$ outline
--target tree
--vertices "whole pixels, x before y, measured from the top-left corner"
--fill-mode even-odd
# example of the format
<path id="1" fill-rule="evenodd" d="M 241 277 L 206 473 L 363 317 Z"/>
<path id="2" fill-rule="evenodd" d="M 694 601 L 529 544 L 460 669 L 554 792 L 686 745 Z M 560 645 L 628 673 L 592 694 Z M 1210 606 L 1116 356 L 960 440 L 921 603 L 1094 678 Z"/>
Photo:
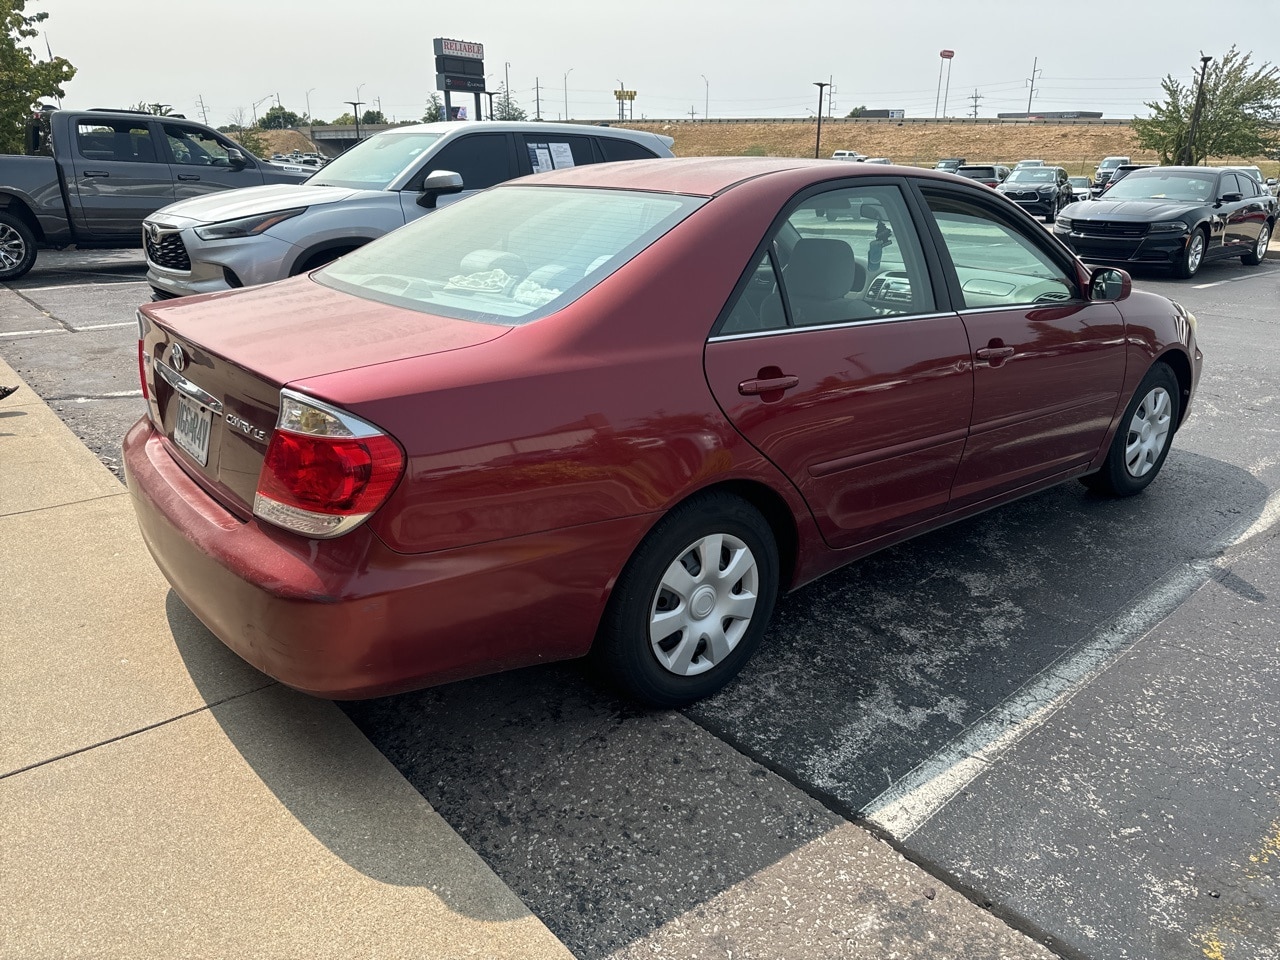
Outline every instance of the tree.
<path id="1" fill-rule="evenodd" d="M 504 83 L 500 87 L 500 91 L 495 98 L 494 105 L 494 119 L 501 120 L 511 120 L 522 121 L 527 119 L 527 112 L 517 104 Z"/>
<path id="2" fill-rule="evenodd" d="M 846 117 L 849 118 L 859 118 L 865 113 L 866 109 L 865 105 L 861 105 L 850 110 Z"/>
<path id="3" fill-rule="evenodd" d="M 138 102 L 130 107 L 131 110 L 148 113 L 159 116 L 169 116 L 173 115 L 172 105 L 160 103 Z"/>
<path id="4" fill-rule="evenodd" d="M 1250 54 L 1240 52 L 1233 46 L 1225 56 L 1210 63 L 1205 71 L 1199 116 L 1196 120 L 1194 143 L 1189 140 L 1200 80 L 1185 86 L 1169 74 L 1162 82 L 1166 100 L 1146 103 L 1152 114 L 1147 118 L 1134 118 L 1131 124 L 1140 145 L 1159 154 L 1162 163 L 1182 163 L 1189 145 L 1191 164 L 1200 165 L 1209 157 L 1254 157 L 1273 154 L 1280 146 L 1280 130 L 1275 126 L 1280 120 L 1280 69 L 1268 63 L 1253 68 Z"/>
<path id="5" fill-rule="evenodd" d="M 61 98 L 64 94 L 63 85 L 74 77 L 77 69 L 62 57 L 51 57 L 44 61 L 38 61 L 27 42 L 41 33 L 36 25 L 49 18 L 46 12 L 26 14 L 26 0 L 0 0 L 0 14 L 5 26 L 5 34 L 0 40 L 0 89 L 4 92 L 0 100 L 0 152 L 23 153 L 25 125 L 41 98 Z"/>
<path id="6" fill-rule="evenodd" d="M 351 112 L 345 112 L 334 119 L 331 123 L 334 125 L 353 125 L 357 122 L 354 116 Z"/>
<path id="7" fill-rule="evenodd" d="M 387 122 L 384 114 L 379 110 L 367 110 L 361 116 L 360 123 L 366 125 L 377 124 L 386 124 Z"/>
<path id="8" fill-rule="evenodd" d="M 438 92 L 433 92 L 428 99 L 422 120 L 422 122 L 437 122 L 445 119 L 443 103 L 441 96 Z"/>
<path id="9" fill-rule="evenodd" d="M 284 129 L 299 126 L 302 122 L 302 118 L 297 114 L 284 108 L 280 104 L 270 108 L 260 119 L 259 124 L 262 129 Z"/>

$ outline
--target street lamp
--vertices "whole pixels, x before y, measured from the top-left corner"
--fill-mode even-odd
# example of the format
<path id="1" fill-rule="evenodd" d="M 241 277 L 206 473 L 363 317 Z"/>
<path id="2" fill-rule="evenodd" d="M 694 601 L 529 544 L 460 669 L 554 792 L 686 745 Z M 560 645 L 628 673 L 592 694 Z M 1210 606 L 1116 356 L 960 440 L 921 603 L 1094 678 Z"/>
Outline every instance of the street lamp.
<path id="1" fill-rule="evenodd" d="M 1204 97 L 1204 84 L 1207 67 L 1213 58 L 1202 54 L 1200 59 L 1202 64 L 1197 95 L 1193 108 L 1188 134 L 1182 157 L 1182 164 L 1186 166 L 1194 165 L 1195 161 L 1193 151 L 1194 147 L 1196 130 L 1202 109 Z"/>
<path id="2" fill-rule="evenodd" d="M 701 75 L 701 77 L 704 81 L 705 89 L 704 112 L 704 120 L 709 118 L 709 82 L 705 75 Z"/>
<path id="3" fill-rule="evenodd" d="M 273 98 L 275 94 L 271 94 L 253 103 L 252 108 L 254 127 L 258 127 L 258 120 L 256 112 L 256 107 Z"/>
<path id="4" fill-rule="evenodd" d="M 509 87 L 509 74 L 510 62 L 504 62 L 504 118 L 510 118 L 511 114 L 510 85 Z"/>
<path id="5" fill-rule="evenodd" d="M 569 115 L 567 89 L 567 78 L 570 72 L 571 73 L 573 68 L 568 68 L 570 69 L 563 74 L 564 84 L 564 120 L 569 121 Z"/>
<path id="6" fill-rule="evenodd" d="M 312 148 L 315 149 L 314 136 L 314 124 L 309 105 L 309 94 L 317 88 L 310 88 L 304 95 L 306 102 L 306 106 L 309 128 L 309 136 L 312 143 Z"/>
<path id="7" fill-rule="evenodd" d="M 815 145 L 815 160 L 820 156 L 820 144 L 822 120 L 823 98 L 825 87 L 829 86 L 830 82 L 813 82 L 819 89 L 819 93 L 817 117 L 817 131 Z"/>
<path id="8" fill-rule="evenodd" d="M 357 144 L 360 140 L 360 120 L 359 107 L 364 105 L 364 101 L 357 100 L 350 101 L 344 101 L 352 106 L 355 123 L 355 133 Z"/>

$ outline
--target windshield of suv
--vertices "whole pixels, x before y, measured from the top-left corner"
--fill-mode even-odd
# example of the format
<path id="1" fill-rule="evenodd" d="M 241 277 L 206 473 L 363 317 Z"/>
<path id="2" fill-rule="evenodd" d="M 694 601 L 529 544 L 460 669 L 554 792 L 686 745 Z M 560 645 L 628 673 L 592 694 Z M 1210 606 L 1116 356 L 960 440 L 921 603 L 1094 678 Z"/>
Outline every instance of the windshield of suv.
<path id="1" fill-rule="evenodd" d="M 1037 167 L 1030 167 L 1012 172 L 1005 182 L 1008 183 L 1013 182 L 1024 183 L 1028 182 L 1047 183 L 1052 183 L 1056 181 L 1056 172 L 1053 168 Z"/>
<path id="2" fill-rule="evenodd" d="M 971 178 L 992 179 L 996 177 L 996 172 L 994 167 L 988 166 L 961 166 L 956 170 L 960 175 Z"/>
<path id="3" fill-rule="evenodd" d="M 708 201 L 704 198 L 636 191 L 555 187 L 499 186 L 448 205 L 341 258 L 311 275 L 317 282 L 363 298 L 441 316 L 505 325 L 524 324 L 563 308 L 606 278 Z"/>
<path id="4" fill-rule="evenodd" d="M 1154 199 L 1196 202 L 1207 202 L 1213 195 L 1216 175 L 1211 173 L 1202 174 L 1189 172 L 1164 172 L 1154 168 L 1150 170 L 1136 170 L 1118 182 L 1106 192 L 1104 200 L 1133 200 Z"/>
<path id="5" fill-rule="evenodd" d="M 442 136 L 437 133 L 403 133 L 390 132 L 376 135 L 358 144 L 331 161 L 308 181 L 308 185 L 335 186 L 362 189 L 384 190 L 408 167 L 416 163 L 422 154 Z"/>
<path id="6" fill-rule="evenodd" d="M 1128 162 L 1126 158 L 1106 158 L 1099 164 L 1099 170 L 1109 170 Z"/>

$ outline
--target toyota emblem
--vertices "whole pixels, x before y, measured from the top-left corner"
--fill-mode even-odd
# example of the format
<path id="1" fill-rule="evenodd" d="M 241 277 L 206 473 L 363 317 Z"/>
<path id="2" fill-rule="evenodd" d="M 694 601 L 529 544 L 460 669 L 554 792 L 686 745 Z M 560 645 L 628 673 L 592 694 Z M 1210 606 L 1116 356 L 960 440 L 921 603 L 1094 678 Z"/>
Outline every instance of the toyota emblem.
<path id="1" fill-rule="evenodd" d="M 159 243 L 160 231 L 158 227 L 152 223 L 147 223 L 145 226 L 146 234 L 149 241 L 153 244 Z"/>
<path id="2" fill-rule="evenodd" d="M 173 368 L 180 373 L 184 370 L 187 362 L 184 351 L 180 344 L 174 343 L 171 352 L 171 360 Z"/>

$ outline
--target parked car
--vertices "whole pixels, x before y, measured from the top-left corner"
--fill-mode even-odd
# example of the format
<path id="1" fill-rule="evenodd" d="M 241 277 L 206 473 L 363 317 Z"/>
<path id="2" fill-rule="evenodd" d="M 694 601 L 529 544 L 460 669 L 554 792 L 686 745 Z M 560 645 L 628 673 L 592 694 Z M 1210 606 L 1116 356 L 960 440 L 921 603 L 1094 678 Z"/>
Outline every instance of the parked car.
<path id="1" fill-rule="evenodd" d="M 941 173 L 775 158 L 700 158 L 575 167 L 500 185 L 448 206 L 305 276 L 223 295 L 145 304 L 139 314 L 139 365 L 147 410 L 123 441 L 127 482 L 145 542 L 179 597 L 234 651 L 281 682 L 324 697 L 366 697 L 523 665 L 588 655 L 606 675 L 644 702 L 673 707 L 713 693 L 734 676 L 763 641 L 776 597 L 872 551 L 1075 477 L 1110 495 L 1136 495 L 1156 477 L 1192 399 L 1201 367 L 1193 317 L 1172 301 L 1133 289 L 1124 270 L 1089 267 L 987 189 Z M 823 212 L 856 207 L 858 219 L 829 224 Z"/>
<path id="2" fill-rule="evenodd" d="M 147 278 L 157 299 L 251 286 L 307 272 L 463 196 L 525 174 L 599 162 L 672 156 L 670 137 L 616 127 L 603 128 L 539 122 L 457 121 L 395 127 L 370 137 L 322 167 L 304 186 L 264 188 L 167 206 L 146 219 Z"/>
<path id="3" fill-rule="evenodd" d="M 934 169 L 953 173 L 961 166 L 967 162 L 965 158 L 945 158 L 938 161 L 935 165 Z"/>
<path id="4" fill-rule="evenodd" d="M 1224 168 L 1246 173 L 1262 186 L 1265 192 L 1272 196 L 1277 196 L 1277 182 L 1276 178 L 1265 178 L 1260 169 L 1256 166 L 1235 166 L 1237 167 Z"/>
<path id="5" fill-rule="evenodd" d="M 961 176 L 971 179 L 990 187 L 995 188 L 1007 178 L 1011 172 L 1008 167 L 1001 165 L 970 165 L 966 164 L 958 167 L 954 172 Z"/>
<path id="6" fill-rule="evenodd" d="M 161 117 L 135 110 L 44 110 L 29 119 L 25 133 L 26 156 L 0 156 L 0 281 L 18 279 L 35 264 L 38 246 L 103 248 L 139 246 L 142 220 L 157 209 L 178 200 L 251 185 L 301 183 L 312 171 L 277 166 L 255 157 L 227 137 L 202 124 L 179 117 Z"/>
<path id="7" fill-rule="evenodd" d="M 1102 187 L 1098 197 L 1105 196 L 1112 187 L 1131 173 L 1136 170 L 1157 166 L 1157 164 L 1122 164 L 1112 170 L 1109 177 Z"/>
<path id="8" fill-rule="evenodd" d="M 1073 176 L 1068 178 L 1072 188 L 1073 200 L 1088 200 L 1092 198 L 1091 189 L 1091 179 L 1087 176 Z"/>
<path id="9" fill-rule="evenodd" d="M 1100 195 L 1105 185 L 1116 168 L 1123 164 L 1130 164 L 1131 158 L 1122 156 L 1110 156 L 1104 158 L 1097 167 L 1091 189 L 1094 196 Z"/>
<path id="10" fill-rule="evenodd" d="M 1053 223 L 1059 210 L 1075 200 L 1065 168 L 1049 166 L 1030 166 L 1013 170 L 1009 176 L 995 189 L 1033 215 L 1043 216 L 1047 222 Z"/>
<path id="11" fill-rule="evenodd" d="M 1041 167 L 1045 165 L 1044 161 L 1040 159 L 1028 159 L 1024 160 L 1018 161 L 1013 168 L 1014 171 L 1031 167 Z"/>
<path id="12" fill-rule="evenodd" d="M 1262 261 L 1274 229 L 1277 203 L 1248 175 L 1205 167 L 1157 167 L 1134 170 L 1108 190 L 1105 196 L 1085 207 L 1077 203 L 1064 209 L 1056 221 L 1054 234 L 1089 262 L 1171 265 L 1176 277 L 1186 279 L 1194 276 L 1206 260 L 1238 257 L 1245 265 L 1256 266 Z"/>
<path id="13" fill-rule="evenodd" d="M 889 158 L 880 157 L 870 158 L 864 158 L 864 162 L 868 164 L 891 164 L 894 162 Z"/>
<path id="14" fill-rule="evenodd" d="M 865 155 L 853 150 L 835 150 L 832 155 L 832 159 L 852 161 L 861 161 L 866 159 Z"/>

